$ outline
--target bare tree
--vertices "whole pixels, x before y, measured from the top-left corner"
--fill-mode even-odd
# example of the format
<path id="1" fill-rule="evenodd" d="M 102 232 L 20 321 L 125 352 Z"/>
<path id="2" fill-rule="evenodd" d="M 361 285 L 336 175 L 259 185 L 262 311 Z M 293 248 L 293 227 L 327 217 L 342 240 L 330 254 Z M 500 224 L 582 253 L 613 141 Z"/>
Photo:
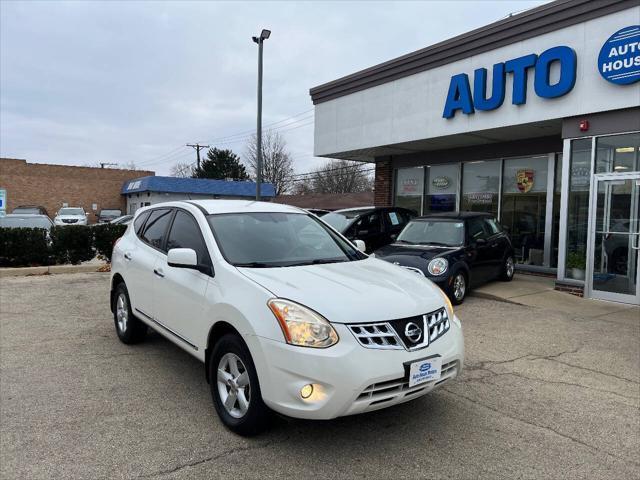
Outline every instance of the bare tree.
<path id="1" fill-rule="evenodd" d="M 185 163 L 179 162 L 174 165 L 170 170 L 170 174 L 172 177 L 185 178 L 192 178 L 194 171 L 193 165 L 189 163 Z"/>
<path id="2" fill-rule="evenodd" d="M 310 190 L 314 193 L 331 193 L 335 194 L 365 192 L 373 190 L 373 179 L 370 173 L 371 169 L 369 165 L 363 163 L 344 160 L 331 160 L 321 167 L 315 170 L 303 180 L 299 180 L 307 185 L 305 187 L 297 186 L 298 191 Z"/>
<path id="3" fill-rule="evenodd" d="M 280 133 L 268 129 L 263 135 L 262 142 L 262 175 L 263 181 L 274 185 L 276 196 L 287 192 L 292 188 L 294 171 L 293 166 L 293 161 L 287 150 L 286 142 Z M 253 172 L 254 179 L 257 174 L 257 138 L 254 134 L 247 143 L 245 155 L 247 161 Z"/>

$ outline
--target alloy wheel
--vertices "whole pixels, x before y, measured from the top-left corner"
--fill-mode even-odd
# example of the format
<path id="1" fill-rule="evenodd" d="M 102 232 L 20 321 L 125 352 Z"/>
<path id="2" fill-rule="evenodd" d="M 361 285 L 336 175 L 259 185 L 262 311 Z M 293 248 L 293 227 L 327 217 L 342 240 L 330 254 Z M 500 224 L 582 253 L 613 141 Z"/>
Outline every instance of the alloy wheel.
<path id="1" fill-rule="evenodd" d="M 505 263 L 505 267 L 506 271 L 505 272 L 508 278 L 511 278 L 514 274 L 514 272 L 515 268 L 514 263 L 512 256 L 508 257 Z"/>
<path id="2" fill-rule="evenodd" d="M 249 374 L 242 360 L 235 353 L 226 353 L 219 361 L 217 372 L 217 386 L 220 399 L 226 411 L 234 418 L 241 418 L 247 413 L 251 397 Z"/>
<path id="3" fill-rule="evenodd" d="M 464 276 L 462 273 L 458 273 L 454 278 L 453 287 L 453 293 L 457 301 L 461 301 L 464 297 L 466 290 L 466 281 Z"/>
<path id="4" fill-rule="evenodd" d="M 120 293 L 117 298 L 116 311 L 117 324 L 119 331 L 123 333 L 126 332 L 128 324 L 128 304 L 126 296 L 124 293 Z"/>

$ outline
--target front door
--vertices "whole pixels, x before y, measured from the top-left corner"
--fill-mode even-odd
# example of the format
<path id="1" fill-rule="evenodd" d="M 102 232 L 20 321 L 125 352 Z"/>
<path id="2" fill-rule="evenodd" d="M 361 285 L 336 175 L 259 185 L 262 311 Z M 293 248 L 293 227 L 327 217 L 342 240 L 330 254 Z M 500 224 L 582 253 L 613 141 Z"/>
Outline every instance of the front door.
<path id="1" fill-rule="evenodd" d="M 589 240 L 586 293 L 592 298 L 635 304 L 640 304 L 640 275 L 638 267 L 638 258 L 640 250 L 640 224 L 639 220 L 640 204 L 640 173 L 618 174 L 596 174 L 591 203 L 590 236 Z"/>

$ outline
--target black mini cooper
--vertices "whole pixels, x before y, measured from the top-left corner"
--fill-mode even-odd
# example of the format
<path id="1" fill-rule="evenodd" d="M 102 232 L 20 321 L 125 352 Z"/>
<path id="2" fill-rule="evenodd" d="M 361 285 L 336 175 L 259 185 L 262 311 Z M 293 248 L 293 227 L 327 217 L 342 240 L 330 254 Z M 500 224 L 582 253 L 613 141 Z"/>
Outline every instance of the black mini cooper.
<path id="1" fill-rule="evenodd" d="M 408 223 L 393 243 L 374 251 L 376 257 L 404 267 L 426 276 L 448 294 L 453 303 L 460 305 L 469 289 L 496 278 L 509 282 L 514 276 L 514 254 L 512 245 L 508 235 L 491 214 L 468 212 L 452 212 L 431 215 L 415 218 Z"/>

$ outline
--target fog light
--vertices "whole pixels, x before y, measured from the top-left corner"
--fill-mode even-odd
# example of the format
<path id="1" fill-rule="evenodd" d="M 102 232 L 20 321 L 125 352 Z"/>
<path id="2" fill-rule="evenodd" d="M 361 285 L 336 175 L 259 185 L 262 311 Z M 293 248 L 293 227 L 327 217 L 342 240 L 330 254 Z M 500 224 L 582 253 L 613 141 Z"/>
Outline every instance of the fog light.
<path id="1" fill-rule="evenodd" d="M 313 385 L 309 384 L 307 384 L 302 387 L 300 391 L 300 394 L 303 399 L 308 399 L 313 393 Z"/>

